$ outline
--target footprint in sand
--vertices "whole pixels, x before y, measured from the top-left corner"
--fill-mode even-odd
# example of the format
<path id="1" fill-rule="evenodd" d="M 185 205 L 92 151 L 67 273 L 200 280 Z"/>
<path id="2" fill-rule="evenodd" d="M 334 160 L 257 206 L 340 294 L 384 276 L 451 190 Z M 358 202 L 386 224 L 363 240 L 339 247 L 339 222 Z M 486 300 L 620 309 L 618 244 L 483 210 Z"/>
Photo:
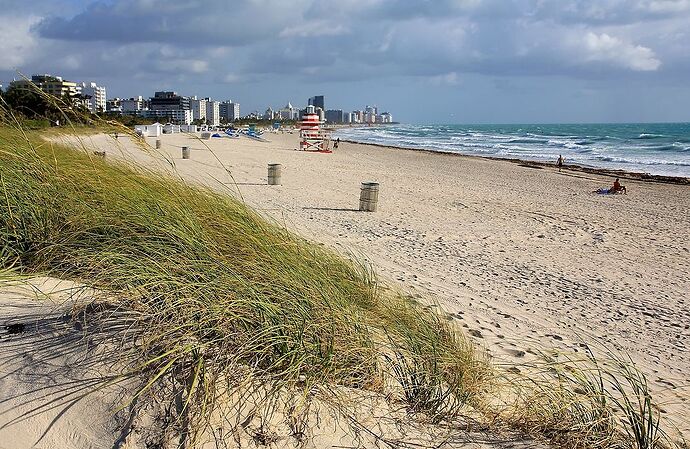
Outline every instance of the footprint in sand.
<path id="1" fill-rule="evenodd" d="M 483 338 L 483 337 L 480 331 L 475 329 L 470 329 L 469 332 L 470 335 L 477 338 Z"/>
<path id="2" fill-rule="evenodd" d="M 520 350 L 508 349 L 504 350 L 510 355 L 514 357 L 521 358 L 525 356 L 527 352 Z"/>

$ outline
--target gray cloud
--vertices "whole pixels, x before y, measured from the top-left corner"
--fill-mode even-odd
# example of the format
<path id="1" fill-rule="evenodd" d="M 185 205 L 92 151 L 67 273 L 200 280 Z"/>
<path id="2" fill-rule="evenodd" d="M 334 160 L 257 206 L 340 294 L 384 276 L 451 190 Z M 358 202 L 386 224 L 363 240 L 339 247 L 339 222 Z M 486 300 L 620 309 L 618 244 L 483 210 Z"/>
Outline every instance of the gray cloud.
<path id="1" fill-rule="evenodd" d="M 205 0 L 109 0 L 84 4 L 79 0 L 20 2 L 16 0 L 0 0 L 0 34 L 9 37 L 0 41 L 0 78 L 11 77 L 15 68 L 28 72 L 58 72 L 69 78 L 102 80 L 129 95 L 141 93 L 141 88 L 173 88 L 190 93 L 211 94 L 263 82 L 274 83 L 301 93 L 300 83 L 337 83 L 339 89 L 364 83 L 425 89 L 463 89 L 484 78 L 483 87 L 507 92 L 507 85 L 519 90 L 521 79 L 551 77 L 569 87 L 597 80 L 598 85 L 645 81 L 642 85 L 684 86 L 690 71 L 690 33 L 686 30 L 690 17 L 690 0 L 367 0 L 316 1 L 312 0 Z"/>
<path id="2" fill-rule="evenodd" d="M 222 0 L 212 0 L 201 2 L 166 0 L 122 0 L 112 3 L 93 2 L 82 12 L 70 18 L 58 17 L 48 17 L 36 26 L 36 31 L 45 38 L 82 41 L 95 40 L 123 43 L 146 42 L 173 43 L 179 45 L 244 45 L 272 37 L 284 23 L 296 18 L 296 10 L 290 3 L 276 0 L 252 1 L 245 0 L 230 2 Z"/>
<path id="3" fill-rule="evenodd" d="M 323 76 L 345 63 L 357 69 L 357 76 L 371 72 L 363 67 L 386 67 L 384 74 L 441 76 L 445 74 L 465 71 L 499 75 L 560 74 L 605 74 L 607 70 L 617 72 L 656 71 L 667 63 L 658 52 L 662 43 L 659 36 L 646 36 L 644 43 L 638 40 L 637 28 L 643 28 L 645 21 L 655 21 L 658 32 L 673 32 L 683 21 L 678 18 L 690 14 L 690 0 L 515 0 L 426 0 L 415 2 L 404 0 L 342 0 L 335 2 L 300 0 L 290 3 L 279 0 L 245 0 L 228 3 L 221 0 L 211 0 L 203 3 L 174 0 L 121 0 L 111 3 L 93 3 L 71 18 L 47 16 L 34 27 L 41 38 L 74 41 L 100 41 L 107 45 L 129 45 L 139 43 L 159 43 L 202 50 L 214 46 L 250 48 L 233 71 L 245 74 L 290 72 Z M 162 71 L 189 68 L 196 73 L 208 71 L 214 64 L 196 57 L 175 59 L 161 54 L 159 63 L 147 65 Z"/>

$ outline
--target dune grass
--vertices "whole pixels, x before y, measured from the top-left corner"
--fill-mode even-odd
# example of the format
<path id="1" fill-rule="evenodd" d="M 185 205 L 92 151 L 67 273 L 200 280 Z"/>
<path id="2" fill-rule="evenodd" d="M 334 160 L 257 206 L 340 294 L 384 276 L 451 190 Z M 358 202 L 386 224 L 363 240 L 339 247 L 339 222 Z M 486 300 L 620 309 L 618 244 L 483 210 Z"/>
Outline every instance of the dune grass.
<path id="1" fill-rule="evenodd" d="M 87 152 L 54 145 L 22 129 L 19 122 L 5 111 L 5 124 L 0 126 L 0 265 L 19 274 L 39 274 L 77 281 L 110 295 L 109 303 L 96 308 L 101 319 L 117 318 L 122 359 L 129 366 L 123 377 L 136 377 L 140 384 L 127 406 L 160 394 L 159 385 L 171 380 L 177 385 L 172 394 L 177 405 L 182 447 L 194 446 L 195 436 L 205 431 L 218 401 L 249 385 L 269 397 L 293 391 L 306 396 L 339 388 L 397 395 L 410 409 L 436 421 L 449 421 L 471 409 L 499 427 L 507 426 L 550 441 L 561 447 L 650 448 L 673 446 L 660 427 L 659 413 L 653 405 L 644 376 L 629 363 L 600 364 L 595 357 L 549 364 L 515 377 L 494 369 L 447 317 L 395 290 L 380 285 L 370 267 L 349 260 L 270 223 L 233 197 L 129 164 L 107 161 Z M 507 392 L 508 402 L 494 398 Z"/>
<path id="2" fill-rule="evenodd" d="M 461 333 L 444 319 L 400 294 L 379 287 L 371 271 L 269 223 L 234 198 L 150 172 L 114 163 L 34 139 L 4 127 L 0 133 L 0 177 L 3 205 L 0 211 L 0 256 L 4 267 L 78 281 L 122 299 L 115 306 L 128 311 L 130 342 L 139 359 L 134 370 L 148 379 L 140 391 L 142 395 L 164 376 L 173 375 L 189 380 L 184 404 L 197 407 L 198 426 L 203 418 L 201 411 L 213 406 L 217 392 L 210 386 L 239 372 L 275 389 L 334 385 L 376 391 L 384 390 L 387 373 L 397 373 L 396 379 L 411 407 L 435 417 L 452 415 L 480 391 L 488 368 Z"/>

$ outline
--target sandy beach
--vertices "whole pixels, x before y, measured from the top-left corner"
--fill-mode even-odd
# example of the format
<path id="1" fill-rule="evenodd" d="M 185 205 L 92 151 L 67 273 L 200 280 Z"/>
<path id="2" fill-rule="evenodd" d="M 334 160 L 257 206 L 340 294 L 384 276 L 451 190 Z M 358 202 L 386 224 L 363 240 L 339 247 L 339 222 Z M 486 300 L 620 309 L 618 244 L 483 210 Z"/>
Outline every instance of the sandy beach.
<path id="1" fill-rule="evenodd" d="M 690 282 L 690 186 L 624 179 L 628 195 L 596 195 L 591 191 L 612 184 L 612 177 L 552 168 L 536 168 L 508 162 L 342 142 L 334 154 L 297 152 L 298 134 L 267 134 L 268 142 L 241 139 L 217 138 L 203 141 L 186 134 L 161 135 L 162 150 L 153 150 L 155 139 L 147 138 L 150 153 L 141 150 L 128 138 L 101 135 L 85 138 L 84 145 L 106 151 L 108 158 L 123 158 L 163 168 L 171 162 L 183 178 L 236 194 L 255 209 L 297 233 L 373 264 L 381 278 L 453 313 L 472 338 L 491 353 L 495 363 L 532 361 L 539 352 L 583 352 L 584 347 L 625 352 L 649 377 L 652 389 L 663 407 L 686 433 L 690 426 L 683 416 L 690 403 L 690 354 L 687 350 L 690 318 L 686 303 Z M 357 211 L 360 185 L 364 180 L 380 182 L 378 212 L 368 213 Z M 268 163 L 282 163 L 282 186 L 267 186 Z M 191 160 L 181 160 L 181 146 L 191 147 Z"/>

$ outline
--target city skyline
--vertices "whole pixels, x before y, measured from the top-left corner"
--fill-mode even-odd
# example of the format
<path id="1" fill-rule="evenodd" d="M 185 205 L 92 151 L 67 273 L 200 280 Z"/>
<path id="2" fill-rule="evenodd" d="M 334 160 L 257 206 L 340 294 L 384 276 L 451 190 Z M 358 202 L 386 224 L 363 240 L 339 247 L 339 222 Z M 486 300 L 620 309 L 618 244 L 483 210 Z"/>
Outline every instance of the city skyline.
<path id="1" fill-rule="evenodd" d="M 93 82 L 76 82 L 55 74 L 35 74 L 30 77 L 9 82 L 6 91 L 0 83 L 0 91 L 8 94 L 16 89 L 23 90 L 39 89 L 48 94 L 64 98 L 69 97 L 71 102 L 88 110 L 93 113 L 113 113 L 123 115 L 130 115 L 152 120 L 184 125 L 199 124 L 218 126 L 222 123 L 229 123 L 244 118 L 275 121 L 302 120 L 312 107 L 322 122 L 336 124 L 342 123 L 351 124 L 365 123 L 370 124 L 393 124 L 392 114 L 387 111 L 379 111 L 378 107 L 368 105 L 363 109 L 347 111 L 333 107 L 326 109 L 324 95 L 309 97 L 304 108 L 293 106 L 290 101 L 282 108 L 275 110 L 270 106 L 263 112 L 255 111 L 242 115 L 240 111 L 240 104 L 231 100 L 219 101 L 209 97 L 200 98 L 196 95 L 190 96 L 181 95 L 174 91 L 155 91 L 152 97 L 145 98 L 140 95 L 125 98 L 107 96 L 107 87 Z"/>
<path id="2" fill-rule="evenodd" d="M 494 0 L 445 0 L 414 3 L 401 0 L 377 0 L 363 4 L 345 0 L 336 3 L 302 0 L 289 5 L 275 0 L 234 2 L 231 9 L 218 0 L 203 3 L 154 0 L 113 0 L 106 2 L 65 0 L 26 2 L 0 0 L 0 30 L 6 38 L 0 43 L 0 79 L 7 82 L 20 73 L 59 73 L 68 79 L 84 79 L 108 86 L 111 97 L 130 97 L 160 90 L 175 90 L 182 94 L 222 99 L 231 98 L 249 111 L 274 107 L 322 92 L 344 110 L 357 109 L 362 104 L 384 104 L 404 123 L 509 123 L 689 121 L 690 117 L 684 105 L 690 102 L 690 48 L 685 44 L 689 39 L 690 2 L 686 0 L 583 0 L 501 2 Z"/>

